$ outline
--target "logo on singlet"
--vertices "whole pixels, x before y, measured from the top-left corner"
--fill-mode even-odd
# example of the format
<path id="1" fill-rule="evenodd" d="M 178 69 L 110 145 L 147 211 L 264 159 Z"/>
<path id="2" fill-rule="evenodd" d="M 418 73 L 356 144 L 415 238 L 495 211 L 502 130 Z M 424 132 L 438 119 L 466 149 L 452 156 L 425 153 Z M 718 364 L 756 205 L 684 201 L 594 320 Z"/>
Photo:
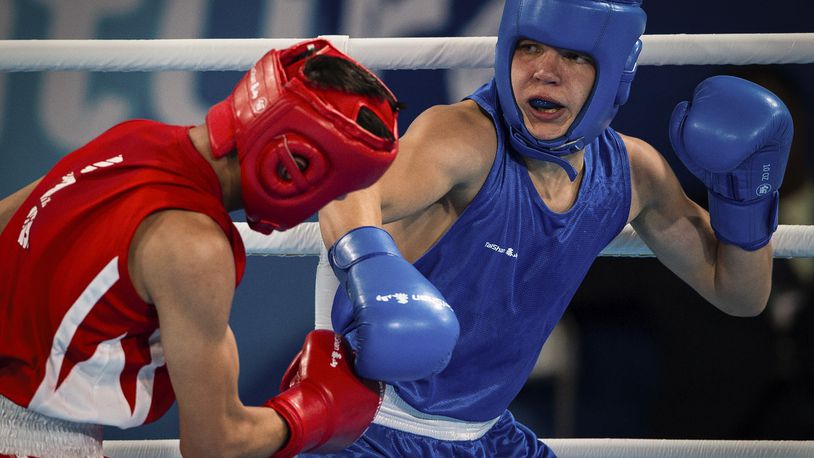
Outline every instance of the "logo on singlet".
<path id="1" fill-rule="evenodd" d="M 44 193 L 39 199 L 39 208 L 44 209 L 51 201 L 54 195 L 61 190 L 74 184 L 77 182 L 74 172 L 70 172 L 62 177 L 61 182 L 57 184 Z M 30 210 L 22 226 L 18 239 L 18 244 L 23 248 L 27 250 L 29 247 L 31 228 L 38 214 L 38 208 L 35 204 Z M 93 172 L 101 168 L 109 167 L 123 162 L 123 156 L 120 154 L 106 160 L 97 162 L 86 166 L 80 170 L 79 174 L 85 174 Z"/>
<path id="2" fill-rule="evenodd" d="M 515 249 L 510 247 L 506 248 L 500 247 L 502 246 L 486 241 L 484 247 L 497 253 L 505 255 L 511 258 L 518 258 L 518 253 Z"/>
<path id="3" fill-rule="evenodd" d="M 61 190 L 76 183 L 76 179 L 73 172 L 71 172 L 62 177 L 61 182 L 57 184 L 44 193 L 39 199 L 40 208 L 45 208 L 51 200 L 54 195 Z M 35 204 L 30 210 L 22 226 L 21 231 L 18 237 L 18 243 L 23 249 L 29 249 L 30 233 L 33 224 L 38 214 L 38 208 Z"/>

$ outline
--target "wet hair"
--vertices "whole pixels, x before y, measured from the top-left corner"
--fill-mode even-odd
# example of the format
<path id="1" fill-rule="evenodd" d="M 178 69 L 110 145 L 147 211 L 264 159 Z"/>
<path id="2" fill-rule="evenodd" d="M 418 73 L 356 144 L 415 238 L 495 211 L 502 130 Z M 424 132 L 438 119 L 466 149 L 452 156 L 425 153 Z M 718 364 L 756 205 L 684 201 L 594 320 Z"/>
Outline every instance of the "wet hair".
<path id="1" fill-rule="evenodd" d="M 397 101 L 381 82 L 366 70 L 347 60 L 339 57 L 322 55 L 317 55 L 307 59 L 303 69 L 304 75 L 317 86 L 324 89 L 333 89 L 387 101 L 393 111 L 396 112 L 404 108 L 403 104 Z M 380 118 L 368 108 L 362 107 L 357 116 L 356 122 L 364 129 L 379 137 L 394 141 L 393 134 Z"/>

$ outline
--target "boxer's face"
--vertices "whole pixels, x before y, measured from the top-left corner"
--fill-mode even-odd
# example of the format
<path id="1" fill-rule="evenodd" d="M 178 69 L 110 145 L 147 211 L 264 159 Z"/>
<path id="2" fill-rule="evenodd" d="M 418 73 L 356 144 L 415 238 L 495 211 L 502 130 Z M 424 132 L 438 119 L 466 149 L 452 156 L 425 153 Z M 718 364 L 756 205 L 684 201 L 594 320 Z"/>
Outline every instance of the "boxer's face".
<path id="1" fill-rule="evenodd" d="M 541 140 L 552 140 L 564 135 L 579 114 L 592 90 L 596 75 L 596 71 L 592 60 L 584 54 L 548 46 L 525 38 L 519 42 L 512 59 L 511 78 L 515 100 L 523 115 L 525 126 L 532 135 Z"/>

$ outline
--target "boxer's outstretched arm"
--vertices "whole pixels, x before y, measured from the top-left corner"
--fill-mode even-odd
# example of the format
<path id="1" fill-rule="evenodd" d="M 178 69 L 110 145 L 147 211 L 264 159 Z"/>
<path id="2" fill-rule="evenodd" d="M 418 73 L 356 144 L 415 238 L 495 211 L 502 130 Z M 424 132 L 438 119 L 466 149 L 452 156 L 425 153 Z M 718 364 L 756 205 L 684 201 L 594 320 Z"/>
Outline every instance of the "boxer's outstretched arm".
<path id="1" fill-rule="evenodd" d="M 231 247 L 219 226 L 206 215 L 183 211 L 164 211 L 151 216 L 142 224 L 132 242 L 129 269 L 135 287 L 147 302 L 155 304 L 159 317 L 162 345 L 179 408 L 180 424 L 180 447 L 184 456 L 268 456 L 284 444 L 287 436 L 287 425 L 273 409 L 244 406 L 238 397 L 238 359 L 237 348 L 228 321 L 235 285 L 235 270 Z M 269 382 L 269 393 L 275 392 L 275 383 Z"/>
<path id="2" fill-rule="evenodd" d="M 332 322 L 334 331 L 355 337 L 355 367 L 359 375 L 371 379 L 389 381 L 418 380 L 443 370 L 451 358 L 459 333 L 459 324 L 452 309 L 443 296 L 402 254 L 395 240 L 380 227 L 385 223 L 420 216 L 432 205 L 442 200 L 442 208 L 455 207 L 455 193 L 476 192 L 490 168 L 495 150 L 494 129 L 472 101 L 431 108 L 416 119 L 400 142 L 398 156 L 383 177 L 371 187 L 334 202 L 320 212 L 320 225 L 332 268 L 342 286 L 333 305 Z M 433 221 L 436 232 L 444 231 L 443 222 Z M 397 235 L 408 237 L 409 228 Z M 475 123 L 480 123 L 482 128 L 473 130 Z M 447 216 L 453 217 L 454 208 Z"/>
<path id="3" fill-rule="evenodd" d="M 488 119 L 479 112 L 474 102 L 466 101 L 452 105 L 432 107 L 417 117 L 399 141 L 399 152 L 393 164 L 375 184 L 365 189 L 348 194 L 344 199 L 336 200 L 322 209 L 319 214 L 320 225 L 325 245 L 329 248 L 340 237 L 356 227 L 365 226 L 379 226 L 416 214 L 461 188 L 480 185 L 488 172 L 494 157 L 496 144 L 494 129 Z"/>

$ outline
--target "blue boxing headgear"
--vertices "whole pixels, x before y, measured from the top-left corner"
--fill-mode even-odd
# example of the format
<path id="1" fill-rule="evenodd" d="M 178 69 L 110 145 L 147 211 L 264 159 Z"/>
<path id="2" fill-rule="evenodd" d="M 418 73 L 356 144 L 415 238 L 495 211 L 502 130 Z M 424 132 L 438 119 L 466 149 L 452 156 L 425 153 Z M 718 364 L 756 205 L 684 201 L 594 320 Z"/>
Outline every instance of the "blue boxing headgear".
<path id="1" fill-rule="evenodd" d="M 511 145 L 524 156 L 556 163 L 563 167 L 573 181 L 576 177 L 576 171 L 562 156 L 576 152 L 584 148 L 607 128 L 621 105 L 627 101 L 641 47 L 640 37 L 644 31 L 647 16 L 640 7 L 642 0 L 506 0 L 498 36 L 495 67 L 495 79 L 500 107 L 509 131 Z M 523 39 L 529 39 L 555 48 L 578 52 L 592 57 L 596 70 L 596 77 L 592 91 L 574 122 L 563 136 L 552 140 L 540 140 L 529 133 L 514 97 L 511 81 L 511 65 L 516 46 Z"/>

